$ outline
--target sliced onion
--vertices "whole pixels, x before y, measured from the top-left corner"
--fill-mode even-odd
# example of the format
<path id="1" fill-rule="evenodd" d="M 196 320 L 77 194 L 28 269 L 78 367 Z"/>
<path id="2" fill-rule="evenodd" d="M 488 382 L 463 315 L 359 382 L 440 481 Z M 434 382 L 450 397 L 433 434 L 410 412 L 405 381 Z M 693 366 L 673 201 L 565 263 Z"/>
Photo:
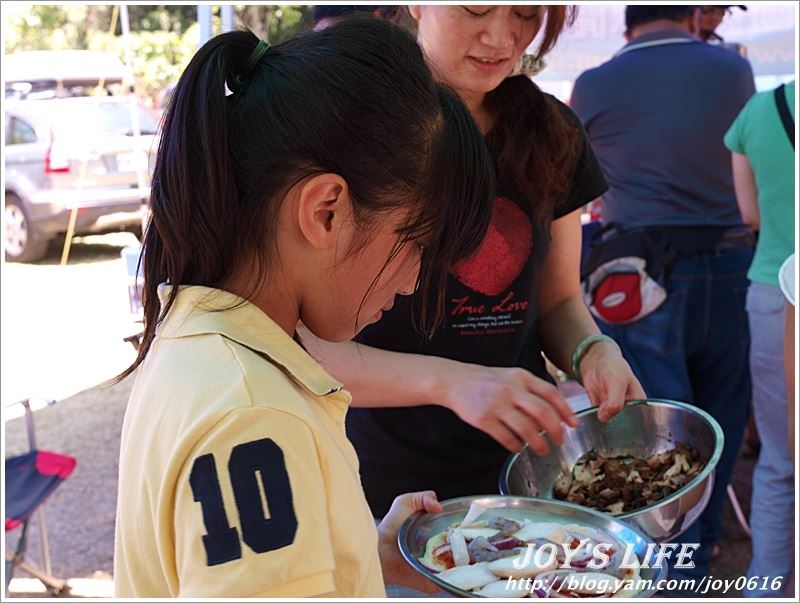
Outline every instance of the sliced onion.
<path id="1" fill-rule="evenodd" d="M 574 569 L 585 569 L 588 565 L 588 564 L 591 559 L 591 557 L 587 558 L 581 559 L 574 559 L 570 561 L 570 567 Z"/>
<path id="2" fill-rule="evenodd" d="M 496 541 L 489 540 L 490 543 L 499 550 L 506 550 L 514 548 L 523 547 L 523 548 L 527 547 L 527 543 L 523 541 L 517 539 L 513 537 L 508 538 Z"/>
<path id="3" fill-rule="evenodd" d="M 433 568 L 429 566 L 421 561 L 418 560 L 420 564 L 421 565 L 428 571 L 434 574 L 438 574 L 443 570 Z"/>

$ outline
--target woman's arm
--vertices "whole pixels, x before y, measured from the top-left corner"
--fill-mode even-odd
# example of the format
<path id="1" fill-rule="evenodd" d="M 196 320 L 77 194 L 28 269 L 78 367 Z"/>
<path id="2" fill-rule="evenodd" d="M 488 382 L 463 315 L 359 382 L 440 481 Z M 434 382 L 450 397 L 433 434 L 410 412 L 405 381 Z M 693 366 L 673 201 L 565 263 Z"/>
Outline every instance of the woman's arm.
<path id="1" fill-rule="evenodd" d="M 579 279 L 580 265 L 581 237 L 580 210 L 577 210 L 552 222 L 551 229 L 551 243 L 540 277 L 537 296 L 539 309 L 539 330 L 544 352 L 553 363 L 567 373 L 571 371 L 571 355 L 578 343 L 586 336 L 600 331 L 584 303 Z"/>
<path id="2" fill-rule="evenodd" d="M 297 331 L 308 353 L 333 376 L 344 384 L 353 397 L 352 407 L 406 407 L 431 404 L 441 404 L 447 396 L 447 379 L 442 378 L 450 371 L 458 370 L 457 362 L 433 356 L 392 352 L 350 341 L 337 343 L 320 340 L 303 325 L 299 325 Z"/>
<path id="3" fill-rule="evenodd" d="M 352 393 L 354 407 L 405 407 L 423 405 L 441 405 L 455 412 L 463 421 L 485 432 L 511 451 L 518 451 L 526 441 L 536 453 L 545 453 L 548 449 L 547 441 L 538 433 L 544 429 L 556 445 L 563 442 L 562 421 L 574 426 L 575 418 L 566 401 L 556 387 L 521 368 L 488 367 L 439 357 L 387 351 L 352 342 L 332 343 L 320 340 L 304 327 L 299 327 L 298 331 L 308 352 Z"/>
<path id="4" fill-rule="evenodd" d="M 758 229 L 760 224 L 760 214 L 758 204 L 758 193 L 753 172 L 748 159 L 745 155 L 733 152 L 732 155 L 732 167 L 736 198 L 738 203 L 743 222 L 754 229 Z"/>
<path id="5" fill-rule="evenodd" d="M 580 267 L 581 235 L 580 210 L 576 210 L 552 222 L 551 229 L 551 244 L 542 272 L 538 289 L 538 302 L 540 310 L 539 329 L 544 353 L 557 366 L 567 372 L 571 372 L 571 357 L 578 343 L 586 336 L 600 332 L 583 299 L 579 279 Z M 580 368 L 584 386 L 593 404 L 601 406 L 598 415 L 601 420 L 606 420 L 621 410 L 625 400 L 646 397 L 643 391 L 617 346 L 608 342 L 600 342 L 589 347 L 580 364 Z"/>
<path id="6" fill-rule="evenodd" d="M 333 343 L 320 339 L 302 324 L 296 329 L 309 354 L 337 379 L 342 382 L 353 397 L 352 406 L 372 408 L 418 406 L 425 404 L 438 404 L 445 397 L 444 386 L 440 377 L 448 370 L 449 361 L 443 358 L 387 351 L 350 341 Z"/>

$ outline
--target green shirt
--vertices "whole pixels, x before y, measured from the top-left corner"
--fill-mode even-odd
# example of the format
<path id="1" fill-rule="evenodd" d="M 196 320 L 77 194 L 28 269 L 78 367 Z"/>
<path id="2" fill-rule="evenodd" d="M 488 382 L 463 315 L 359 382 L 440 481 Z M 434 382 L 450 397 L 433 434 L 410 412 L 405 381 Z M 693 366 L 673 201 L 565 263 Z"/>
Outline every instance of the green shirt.
<path id="1" fill-rule="evenodd" d="M 753 262 L 748 273 L 750 280 L 778 286 L 778 271 L 782 263 L 795 249 L 794 234 L 794 218 L 797 199 L 794 188 L 795 155 L 778 113 L 773 89 L 753 95 L 724 136 L 724 143 L 729 150 L 746 156 L 752 168 L 758 193 L 758 202 L 760 217 L 760 232 Z M 790 112 L 794 118 L 795 94 L 795 82 L 793 81 L 784 87 Z"/>

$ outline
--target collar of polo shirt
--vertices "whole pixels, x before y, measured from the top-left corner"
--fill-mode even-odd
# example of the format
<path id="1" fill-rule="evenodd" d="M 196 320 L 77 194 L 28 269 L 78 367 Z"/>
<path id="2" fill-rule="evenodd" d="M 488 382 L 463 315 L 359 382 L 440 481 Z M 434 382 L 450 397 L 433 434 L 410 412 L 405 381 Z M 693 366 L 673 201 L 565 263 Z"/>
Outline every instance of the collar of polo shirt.
<path id="1" fill-rule="evenodd" d="M 234 294 L 221 290 L 203 286 L 181 286 L 174 304 L 165 320 L 158 328 L 158 336 L 165 338 L 177 338 L 203 334 L 218 334 L 234 341 L 264 356 L 271 362 L 282 367 L 295 381 L 316 396 L 325 396 L 339 392 L 343 386 L 331 376 L 294 340 L 258 307 Z M 169 284 L 161 284 L 157 290 L 163 306 L 172 288 Z"/>

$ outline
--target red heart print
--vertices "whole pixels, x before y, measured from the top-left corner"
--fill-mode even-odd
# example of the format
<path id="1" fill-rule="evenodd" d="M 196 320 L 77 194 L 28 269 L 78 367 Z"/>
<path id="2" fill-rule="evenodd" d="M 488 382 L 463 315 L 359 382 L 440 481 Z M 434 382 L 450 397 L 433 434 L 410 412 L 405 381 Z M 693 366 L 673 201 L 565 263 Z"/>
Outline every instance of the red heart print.
<path id="1" fill-rule="evenodd" d="M 531 251 L 532 237 L 532 225 L 527 215 L 512 201 L 504 197 L 497 197 L 494 204 L 490 226 L 484 239 L 475 253 L 470 257 L 456 264 L 451 272 L 459 281 L 472 290 L 490 296 L 498 295 L 507 289 L 519 275 L 528 260 Z"/>

